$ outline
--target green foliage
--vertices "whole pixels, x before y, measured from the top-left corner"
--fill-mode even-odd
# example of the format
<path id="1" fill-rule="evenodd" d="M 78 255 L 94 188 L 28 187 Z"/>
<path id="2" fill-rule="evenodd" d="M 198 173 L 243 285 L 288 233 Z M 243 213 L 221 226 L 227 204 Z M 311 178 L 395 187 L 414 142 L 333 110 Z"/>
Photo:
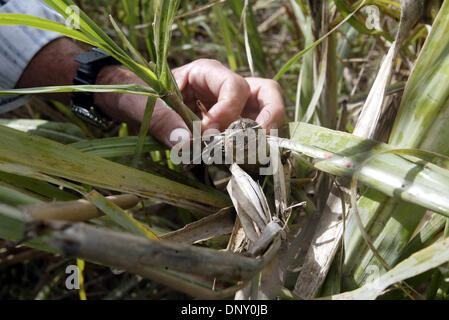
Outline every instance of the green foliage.
<path id="1" fill-rule="evenodd" d="M 24 25 L 60 33 L 89 45 L 99 47 L 110 54 L 145 82 L 146 86 L 136 84 L 117 86 L 68 86 L 7 90 L 1 90 L 0 95 L 52 93 L 83 91 L 102 93 L 114 92 L 136 94 L 149 98 L 138 136 L 130 136 L 123 130 L 100 134 L 76 122 L 68 110 L 58 107 L 66 123 L 40 119 L 41 112 L 33 120 L 11 119 L 0 120 L 0 237 L 15 241 L 20 239 L 24 227 L 19 206 L 59 200 L 66 201 L 86 198 L 108 215 L 104 220 L 127 231 L 144 237 L 157 238 L 149 229 L 159 230 L 162 218 L 137 218 L 109 202 L 103 195 L 117 192 L 134 194 L 146 199 L 141 208 L 159 201 L 188 210 L 176 210 L 177 223 L 170 220 L 170 226 L 179 227 L 201 213 L 209 214 L 231 204 L 226 195 L 184 173 L 170 162 L 164 147 L 147 135 L 156 99 L 160 98 L 181 115 L 188 125 L 196 117 L 184 104 L 170 69 L 201 57 L 218 59 L 243 76 L 262 76 L 275 79 L 282 85 L 288 112 L 292 140 L 285 140 L 283 146 L 293 152 L 295 178 L 315 182 L 315 176 L 323 173 L 346 178 L 356 177 L 361 185 L 357 206 L 362 222 L 352 213 L 346 218 L 343 257 L 336 259 L 323 289 L 323 295 L 328 296 L 341 291 L 356 290 L 332 298 L 376 298 L 400 281 L 408 294 L 428 282 L 427 298 L 442 298 L 448 295 L 444 268 L 434 269 L 447 261 L 447 240 L 439 241 L 447 224 L 449 190 L 447 162 L 438 155 L 423 153 L 420 149 L 448 155 L 447 135 L 449 58 L 448 51 L 449 1 L 445 2 L 425 44 L 426 28 L 421 24 L 415 27 L 401 47 L 400 64 L 396 65 L 395 82 L 407 84 L 388 144 L 355 137 L 342 131 L 352 131 L 358 116 L 358 103 L 366 98 L 384 52 L 394 38 L 389 27 L 400 19 L 400 3 L 391 0 L 329 1 L 329 23 L 323 31 L 305 0 L 280 1 L 124 0 L 115 2 L 99 1 L 43 0 L 64 17 L 68 18 L 67 7 L 77 4 L 82 8 L 78 30 L 44 19 L 18 14 L 0 14 L 0 25 Z M 368 29 L 362 7 L 376 4 L 382 15 L 382 30 Z M 310 194 L 293 184 L 295 193 L 318 208 L 328 197 L 319 189 Z M 370 285 L 372 267 L 377 267 L 383 284 L 373 289 Z M 52 250 L 39 239 L 26 244 L 41 249 Z M 433 210 L 434 215 L 419 228 L 426 210 Z M 323 158 L 323 154 L 332 155 L 336 161 Z M 376 256 L 380 256 L 389 266 L 382 265 Z M 416 64 L 409 78 L 410 67 L 416 59 Z M 410 278 L 409 287 L 403 281 Z"/>

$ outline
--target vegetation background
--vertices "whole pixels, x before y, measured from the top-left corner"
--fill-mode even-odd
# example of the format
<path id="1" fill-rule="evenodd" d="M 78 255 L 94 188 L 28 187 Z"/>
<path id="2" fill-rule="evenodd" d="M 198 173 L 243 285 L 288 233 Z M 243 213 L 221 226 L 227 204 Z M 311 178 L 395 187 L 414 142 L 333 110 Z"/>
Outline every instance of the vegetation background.
<path id="1" fill-rule="evenodd" d="M 309 289 L 298 286 L 298 272 L 307 262 L 307 250 L 319 221 L 323 221 L 329 191 L 336 186 L 347 187 L 348 195 L 338 200 L 357 212 L 349 216 L 343 238 L 344 250 L 340 248 L 332 265 L 328 261 L 329 275 L 324 274 L 314 295 L 329 296 L 363 287 L 373 274 L 406 274 L 391 269 L 425 247 L 434 250 L 428 261 L 438 256 L 443 262 L 422 269 L 411 267 L 413 273 L 392 282 L 389 292 L 380 298 L 422 299 L 446 299 L 449 291 L 448 270 L 443 264 L 444 238 L 449 234 L 447 196 L 449 192 L 447 165 L 446 124 L 448 100 L 447 75 L 449 41 L 445 35 L 449 19 L 449 1 L 396 1 L 384 0 L 350 1 L 260 0 L 178 1 L 153 1 L 149 0 L 95 1 L 76 0 L 76 4 L 117 44 L 118 49 L 93 27 L 92 34 L 103 39 L 106 48 L 120 53 L 119 47 L 127 49 L 136 62 L 155 71 L 156 78 L 134 63 L 128 62 L 154 90 L 146 91 L 141 88 L 121 88 L 151 95 L 176 91 L 166 70 L 201 58 L 216 59 L 243 76 L 253 75 L 277 80 L 283 89 L 288 115 L 286 127 L 291 139 L 306 146 L 328 151 L 364 165 L 349 174 L 355 179 L 340 180 L 335 177 L 348 176 L 343 169 L 323 162 L 316 151 L 308 153 L 291 147 L 292 173 L 288 179 L 289 205 L 305 201 L 308 206 L 295 209 L 288 221 L 292 231 L 307 230 L 300 238 L 301 254 L 290 262 L 281 297 L 292 298 Z M 149 237 L 177 230 L 201 218 L 205 206 L 220 208 L 230 203 L 205 177 L 201 169 L 183 175 L 169 160 L 167 151 L 151 138 L 145 138 L 145 121 L 139 134 L 121 123 L 104 132 L 75 118 L 68 107 L 53 101 L 34 100 L 23 107 L 2 116 L 1 124 L 36 135 L 46 137 L 127 166 L 190 186 L 193 191 L 182 191 L 182 187 L 157 182 L 147 191 L 138 191 L 139 183 L 126 189 L 116 181 L 87 172 L 63 175 L 63 167 L 54 170 L 19 161 L 21 153 L 13 154 L 12 143 L 24 138 L 11 134 L 11 146 L 4 142 L 5 157 L 1 163 L 19 163 L 48 176 L 31 175 L 24 177 L 12 167 L 0 167 L 0 202 L 12 208 L 56 200 L 76 200 L 94 188 L 105 197 L 119 192 L 136 194 L 148 198 L 130 210 L 125 218 L 113 210 L 105 217 L 91 221 L 94 225 L 115 230 L 126 230 Z M 4 219 L 0 242 L 0 299 L 106 299 L 181 299 L 191 297 L 138 275 L 23 246 L 10 247 L 12 237 L 6 230 L 8 221 Z M 65 288 L 66 267 L 73 264 L 83 267 L 82 289 L 70 291 Z M 221 236 L 199 245 L 217 249 L 225 248 L 230 236 Z M 261 179 L 269 204 L 274 203 L 273 182 Z M 371 177 L 361 169 L 372 157 L 374 172 Z M 108 204 L 100 197 L 90 196 L 90 200 L 103 209 Z M 201 277 L 195 277 L 191 280 L 209 288 L 212 282 Z M 366 291 L 342 298 L 366 298 Z M 419 192 L 407 194 L 407 188 L 416 184 Z M 170 49 L 164 52 L 157 43 L 170 43 Z M 399 175 L 402 187 L 390 189 Z M 355 196 L 357 177 L 361 183 L 359 197 Z M 401 15 L 401 8 L 420 15 Z M 229 283 L 220 281 L 215 288 L 225 288 Z M 438 249 L 429 246 L 440 241 L 443 247 Z M 434 171 L 428 174 L 419 175 L 423 168 Z M 180 104 L 173 100 L 169 104 L 176 109 Z M 183 204 L 177 198 L 183 192 L 185 197 Z M 46 1 L 64 5 L 69 1 Z M 85 165 L 96 166 L 91 158 Z M 307 161 L 295 151 L 308 155 Z M 415 166 L 421 168 L 409 177 Z M 429 37 L 434 21 L 438 22 Z"/>

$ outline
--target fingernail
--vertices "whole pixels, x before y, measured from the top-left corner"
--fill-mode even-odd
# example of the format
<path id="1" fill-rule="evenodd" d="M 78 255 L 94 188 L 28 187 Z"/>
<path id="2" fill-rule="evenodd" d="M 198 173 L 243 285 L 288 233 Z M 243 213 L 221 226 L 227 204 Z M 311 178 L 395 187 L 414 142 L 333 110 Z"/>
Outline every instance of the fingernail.
<path id="1" fill-rule="evenodd" d="M 184 128 L 177 128 L 172 131 L 171 132 L 169 138 L 168 145 L 172 148 L 176 145 L 180 144 L 180 148 L 181 147 L 185 144 L 190 142 L 191 135 L 189 131 Z"/>
<path id="2" fill-rule="evenodd" d="M 175 81 L 177 85 L 178 89 L 180 89 L 180 91 L 183 84 L 183 79 L 175 78 Z"/>
<path id="3" fill-rule="evenodd" d="M 182 72 L 177 72 L 174 76 L 175 81 L 178 87 L 181 91 L 183 90 L 186 84 L 186 73 L 181 71 Z"/>
<path id="4" fill-rule="evenodd" d="M 209 129 L 213 129 L 220 130 L 220 124 L 215 122 L 212 122 L 210 118 L 206 117 L 202 120 L 202 124 L 203 130 Z"/>
<path id="5" fill-rule="evenodd" d="M 263 128 L 269 129 L 270 125 L 270 123 L 269 122 L 271 117 L 268 111 L 263 110 L 258 116 L 256 120 L 256 122 L 260 124 Z"/>

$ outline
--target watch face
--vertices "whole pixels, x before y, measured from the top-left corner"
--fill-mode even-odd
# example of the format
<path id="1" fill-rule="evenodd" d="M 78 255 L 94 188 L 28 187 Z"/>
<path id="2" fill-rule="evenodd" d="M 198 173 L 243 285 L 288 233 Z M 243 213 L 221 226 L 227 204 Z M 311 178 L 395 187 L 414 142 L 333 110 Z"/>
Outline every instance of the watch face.
<path id="1" fill-rule="evenodd" d="M 99 48 L 94 48 L 90 51 L 79 55 L 74 60 L 82 64 L 77 71 L 77 75 L 73 82 L 76 85 L 94 85 L 98 74 L 102 68 L 108 65 L 115 65 L 120 64 L 119 62 Z M 79 118 L 92 125 L 104 129 L 109 129 L 113 122 L 106 117 L 95 107 L 94 102 L 93 93 L 85 92 L 74 92 L 72 96 L 72 110 Z"/>

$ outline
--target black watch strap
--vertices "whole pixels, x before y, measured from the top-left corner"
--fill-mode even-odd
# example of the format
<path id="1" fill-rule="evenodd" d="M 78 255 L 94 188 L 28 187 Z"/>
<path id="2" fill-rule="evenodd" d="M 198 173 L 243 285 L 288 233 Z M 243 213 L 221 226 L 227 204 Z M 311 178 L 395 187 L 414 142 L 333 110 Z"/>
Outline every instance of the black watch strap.
<path id="1" fill-rule="evenodd" d="M 116 65 L 120 64 L 119 62 L 99 48 L 93 48 L 92 50 L 77 56 L 74 60 L 82 64 L 77 71 L 77 74 L 73 81 L 73 85 L 93 85 L 96 83 L 97 77 L 102 68 L 109 65 Z M 91 92 L 74 92 L 72 96 L 72 102 L 71 109 L 74 114 L 86 122 L 99 128 L 106 129 L 110 127 L 113 122 L 106 117 L 94 104 L 94 94 Z"/>

